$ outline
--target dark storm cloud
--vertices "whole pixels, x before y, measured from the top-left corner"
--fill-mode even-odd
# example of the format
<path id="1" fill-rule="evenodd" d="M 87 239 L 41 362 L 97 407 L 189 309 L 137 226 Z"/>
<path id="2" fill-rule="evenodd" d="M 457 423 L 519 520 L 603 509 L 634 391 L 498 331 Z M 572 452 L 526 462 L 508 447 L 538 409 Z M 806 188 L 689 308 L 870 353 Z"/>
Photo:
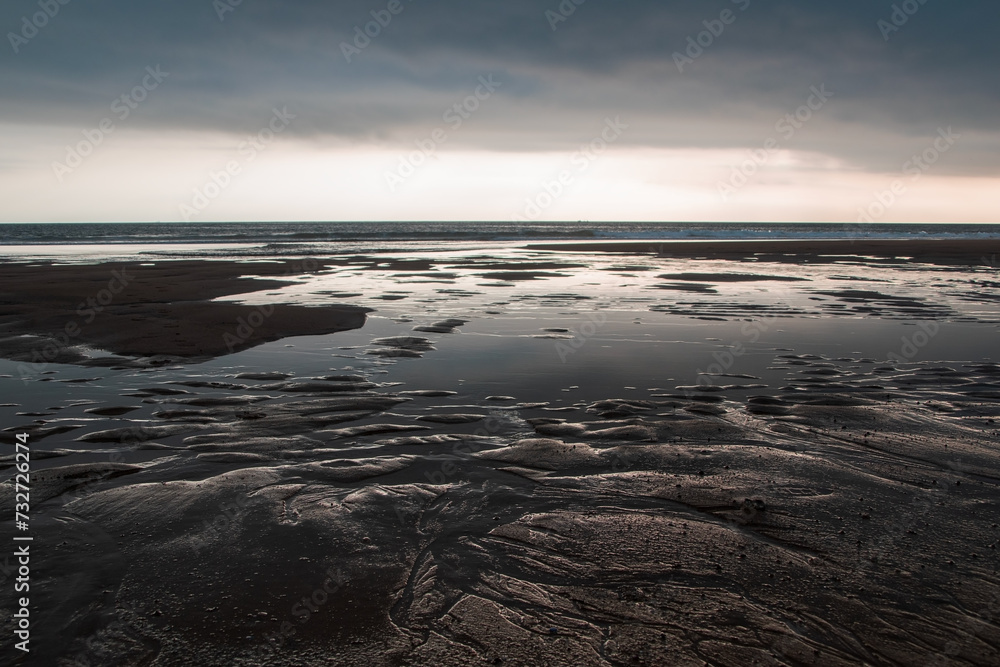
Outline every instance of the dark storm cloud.
<path id="1" fill-rule="evenodd" d="M 796 148 L 826 153 L 863 167 L 891 171 L 942 126 L 954 126 L 966 138 L 948 169 L 973 173 L 992 172 L 999 166 L 994 134 L 1000 111 L 1000 43 L 993 38 L 1000 23 L 995 1 L 906 0 L 912 16 L 896 13 L 893 26 L 894 3 L 853 0 L 831 3 L 749 0 L 658 2 L 562 2 L 576 10 L 563 21 L 553 22 L 560 1 L 401 0 L 402 9 L 369 45 L 345 57 L 344 46 L 389 0 L 271 2 L 246 0 L 219 15 L 227 0 L 185 0 L 153 2 L 42 0 L 59 11 L 27 42 L 8 35 L 22 35 L 22 18 L 40 12 L 38 0 L 8 0 L 0 10 L 0 28 L 6 36 L 0 76 L 1 121 L 88 127 L 108 113 L 109 103 L 141 83 L 146 67 L 159 65 L 171 75 L 130 122 L 137 127 L 243 132 L 257 129 L 275 105 L 286 105 L 299 116 L 291 131 L 318 140 L 409 141 L 440 122 L 442 111 L 474 90 L 478 76 L 491 73 L 502 83 L 501 93 L 484 105 L 455 141 L 492 149 L 565 149 L 587 138 L 608 114 L 632 120 L 623 142 L 662 147 L 754 147 L 773 134 L 776 119 L 805 103 L 811 86 L 825 84 L 835 97 L 794 139 Z M 674 57 L 726 9 L 735 17 L 702 53 L 679 71 Z"/>

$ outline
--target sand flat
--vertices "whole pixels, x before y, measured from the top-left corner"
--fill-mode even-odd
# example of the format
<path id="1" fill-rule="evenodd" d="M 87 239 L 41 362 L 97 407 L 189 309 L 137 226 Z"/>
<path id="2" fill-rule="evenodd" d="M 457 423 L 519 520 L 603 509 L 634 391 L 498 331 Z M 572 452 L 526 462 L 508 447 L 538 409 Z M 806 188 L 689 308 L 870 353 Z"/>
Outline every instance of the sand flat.
<path id="1" fill-rule="evenodd" d="M 534 665 L 793 665 L 924 664 L 947 651 L 956 666 L 1000 663 L 998 547 L 1000 543 L 1000 367 L 994 353 L 1000 319 L 993 269 L 978 262 L 991 244 L 856 241 L 829 243 L 539 244 L 500 256 L 414 249 L 321 259 L 317 273 L 297 275 L 286 262 L 161 261 L 82 329 L 72 353 L 17 371 L 75 315 L 75 305 L 120 265 L 5 265 L 0 273 L 30 290 L 10 293 L 3 307 L 9 386 L 24 394 L 5 411 L 6 426 L 38 434 L 37 567 L 50 573 L 36 593 L 48 610 L 42 659 L 53 665 L 82 655 L 116 664 L 181 664 L 192 654 L 209 664 Z M 430 276 L 444 268 L 457 288 L 444 294 L 417 281 L 405 300 L 384 299 L 403 272 Z M 218 342 L 231 323 L 271 307 L 275 320 L 232 350 Z M 487 270 L 534 278 L 473 290 Z M 6 483 L 0 505 L 13 511 L 11 484 Z M 643 255 L 640 272 L 620 254 Z M 666 278 L 694 290 L 659 287 Z"/>

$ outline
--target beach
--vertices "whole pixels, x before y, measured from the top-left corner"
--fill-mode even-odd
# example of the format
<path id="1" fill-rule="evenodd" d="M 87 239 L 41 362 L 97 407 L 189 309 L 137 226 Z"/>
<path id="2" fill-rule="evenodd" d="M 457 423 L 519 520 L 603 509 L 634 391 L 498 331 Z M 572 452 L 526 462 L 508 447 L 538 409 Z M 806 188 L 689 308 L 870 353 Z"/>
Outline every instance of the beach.
<path id="1" fill-rule="evenodd" d="M 124 255 L 99 261 L 10 256 L 0 266 L 0 426 L 10 440 L 25 433 L 31 448 L 33 651 L 27 664 L 66 665 L 225 665 L 992 665 L 1000 663 L 998 555 L 1000 482 L 1000 298 L 995 239 L 896 239 L 680 241 L 614 240 L 457 243 L 422 241 L 290 256 Z M 14 513 L 14 448 L 4 450 L 3 512 Z M 16 623 L 7 615 L 0 626 L 10 636 Z"/>

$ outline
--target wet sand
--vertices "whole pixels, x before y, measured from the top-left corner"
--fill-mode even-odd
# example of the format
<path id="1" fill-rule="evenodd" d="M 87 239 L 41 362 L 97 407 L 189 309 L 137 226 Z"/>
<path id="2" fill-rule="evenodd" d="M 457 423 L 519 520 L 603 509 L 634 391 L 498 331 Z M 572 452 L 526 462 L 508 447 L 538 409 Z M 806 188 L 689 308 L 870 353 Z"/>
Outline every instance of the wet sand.
<path id="1" fill-rule="evenodd" d="M 992 356 L 1000 329 L 1000 292 L 990 243 L 859 242 L 827 244 L 581 244 L 511 248 L 501 253 L 405 250 L 314 259 L 253 262 L 189 260 L 107 265 L 3 265 L 4 430 L 31 433 L 37 654 L 22 664 L 207 665 L 994 665 L 1000 663 L 1000 493 L 1000 360 Z M 130 283 L 89 322 L 76 312 L 79 303 L 107 288 L 114 271 L 125 271 Z M 32 352 L 57 339 L 69 321 L 81 328 L 56 359 L 32 364 Z M 272 312 L 231 350 L 224 336 L 262 309 Z M 14 511 L 10 482 L 0 496 L 4 512 Z M 13 454 L 0 462 L 11 475 Z"/>
<path id="2" fill-rule="evenodd" d="M 0 332 L 0 355 L 17 361 L 78 363 L 89 360 L 80 347 L 98 348 L 119 356 L 139 357 L 147 363 L 167 363 L 172 360 L 206 358 L 229 353 L 288 336 L 329 333 L 363 326 L 365 309 L 349 306 L 305 308 L 280 304 L 262 309 L 231 303 L 220 303 L 211 299 L 288 285 L 277 277 L 290 275 L 290 261 L 255 265 L 252 270 L 261 278 L 243 277 L 248 268 L 232 262 L 180 261 L 155 264 L 84 265 L 10 264 L 0 268 Z M 137 360 L 105 360 L 134 365 Z"/>

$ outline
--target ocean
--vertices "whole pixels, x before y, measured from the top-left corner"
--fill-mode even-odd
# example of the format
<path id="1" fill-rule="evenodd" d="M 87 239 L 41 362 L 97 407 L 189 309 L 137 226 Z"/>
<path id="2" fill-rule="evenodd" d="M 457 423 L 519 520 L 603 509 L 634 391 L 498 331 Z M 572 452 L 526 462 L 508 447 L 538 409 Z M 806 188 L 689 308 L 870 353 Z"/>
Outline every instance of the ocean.
<path id="1" fill-rule="evenodd" d="M 43 245 L 164 244 L 266 244 L 278 255 L 283 250 L 299 252 L 322 250 L 325 244 L 396 242 L 598 240 L 709 240 L 830 239 L 868 238 L 875 239 L 983 239 L 1000 237 L 1000 225 L 982 224 L 902 224 L 760 223 L 606 222 L 596 223 L 582 221 L 521 223 L 501 222 L 345 222 L 221 223 L 14 223 L 0 225 L 0 246 Z"/>

